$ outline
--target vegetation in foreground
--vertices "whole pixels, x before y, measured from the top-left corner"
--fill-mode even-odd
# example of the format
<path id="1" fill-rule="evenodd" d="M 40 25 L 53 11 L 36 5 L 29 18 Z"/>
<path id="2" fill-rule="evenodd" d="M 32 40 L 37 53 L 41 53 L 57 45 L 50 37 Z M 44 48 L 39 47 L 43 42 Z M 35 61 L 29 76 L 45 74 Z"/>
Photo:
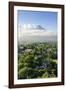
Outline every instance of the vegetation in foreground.
<path id="1" fill-rule="evenodd" d="M 57 77 L 57 42 L 46 42 L 42 43 L 38 43 L 26 44 L 18 45 L 18 79 L 26 79 L 41 78 L 52 78 Z"/>

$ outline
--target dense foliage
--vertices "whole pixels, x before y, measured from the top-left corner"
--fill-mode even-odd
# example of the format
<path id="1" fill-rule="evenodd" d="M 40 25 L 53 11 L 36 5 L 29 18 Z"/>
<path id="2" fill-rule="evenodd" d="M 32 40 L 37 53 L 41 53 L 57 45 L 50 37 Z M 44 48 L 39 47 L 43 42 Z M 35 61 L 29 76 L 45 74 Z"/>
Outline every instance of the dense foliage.
<path id="1" fill-rule="evenodd" d="M 26 44 L 18 45 L 18 79 L 24 79 L 39 78 L 50 78 L 57 77 L 57 43 L 55 42 L 45 42 L 43 43 L 38 43 Z"/>

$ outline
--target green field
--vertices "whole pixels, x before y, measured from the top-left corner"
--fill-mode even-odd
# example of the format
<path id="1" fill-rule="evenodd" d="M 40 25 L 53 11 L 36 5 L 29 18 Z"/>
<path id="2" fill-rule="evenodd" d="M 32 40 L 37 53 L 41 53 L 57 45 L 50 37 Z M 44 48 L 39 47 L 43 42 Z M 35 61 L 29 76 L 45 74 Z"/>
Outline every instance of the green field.
<path id="1" fill-rule="evenodd" d="M 42 43 L 39 43 L 25 44 L 18 45 L 18 79 L 25 79 L 40 78 L 52 78 L 57 77 L 57 42 L 46 42 Z"/>

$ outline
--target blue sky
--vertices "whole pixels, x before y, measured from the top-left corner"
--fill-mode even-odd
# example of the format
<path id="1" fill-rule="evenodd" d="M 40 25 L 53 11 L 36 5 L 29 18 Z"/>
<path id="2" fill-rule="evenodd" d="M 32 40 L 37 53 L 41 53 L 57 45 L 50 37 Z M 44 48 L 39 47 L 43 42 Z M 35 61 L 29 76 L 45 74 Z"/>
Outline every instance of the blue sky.
<path id="1" fill-rule="evenodd" d="M 18 24 L 22 25 L 27 24 L 25 25 L 30 24 L 40 25 L 46 29 L 49 30 L 56 32 L 57 30 L 57 12 L 53 12 L 41 11 L 30 11 L 22 10 L 18 10 L 17 16 L 18 18 Z"/>

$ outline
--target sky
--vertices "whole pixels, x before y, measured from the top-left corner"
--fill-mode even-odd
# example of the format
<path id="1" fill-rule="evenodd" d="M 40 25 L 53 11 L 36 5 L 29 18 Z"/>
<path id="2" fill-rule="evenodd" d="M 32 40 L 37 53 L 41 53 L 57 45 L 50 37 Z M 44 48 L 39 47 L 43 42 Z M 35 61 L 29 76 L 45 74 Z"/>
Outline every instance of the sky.
<path id="1" fill-rule="evenodd" d="M 57 32 L 57 12 L 41 11 L 30 11 L 22 10 L 18 10 L 17 17 L 18 25 L 28 25 L 29 24 L 40 25 L 46 29 L 54 32 Z"/>

